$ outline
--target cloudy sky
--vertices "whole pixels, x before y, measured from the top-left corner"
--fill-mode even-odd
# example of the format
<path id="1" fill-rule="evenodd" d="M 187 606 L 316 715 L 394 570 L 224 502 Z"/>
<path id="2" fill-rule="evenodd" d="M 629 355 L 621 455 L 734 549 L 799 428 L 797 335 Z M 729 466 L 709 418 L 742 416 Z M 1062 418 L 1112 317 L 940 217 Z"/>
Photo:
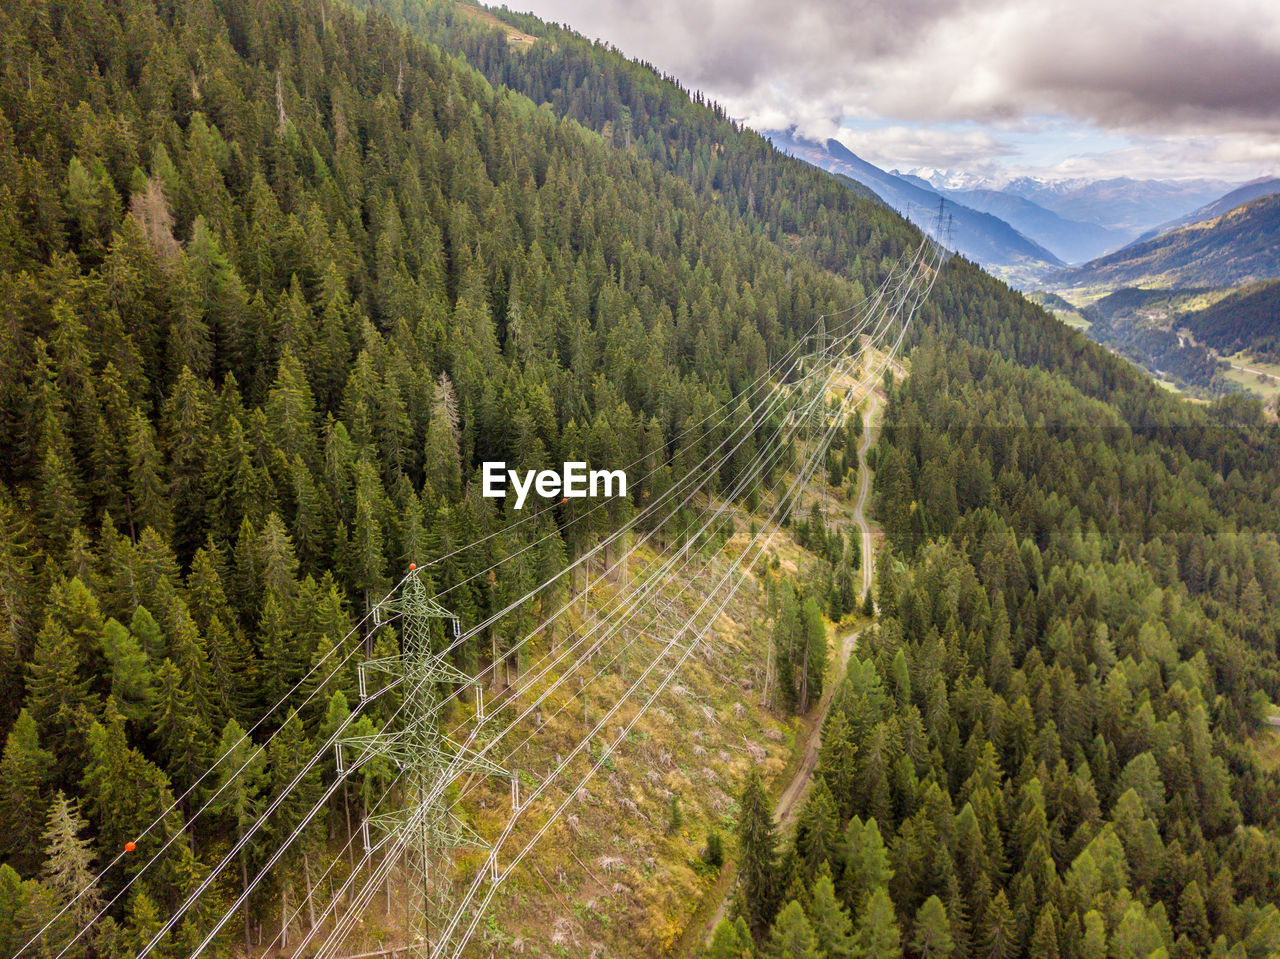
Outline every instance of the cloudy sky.
<path id="1" fill-rule="evenodd" d="M 759 130 L 796 126 L 803 135 L 838 138 L 860 155 L 885 167 L 958 169 L 986 175 L 1124 175 L 1166 177 L 1210 176 L 1238 180 L 1280 173 L 1280 0 L 507 0 L 509 5 L 573 27 L 656 65 L 725 104 L 731 114 Z"/>

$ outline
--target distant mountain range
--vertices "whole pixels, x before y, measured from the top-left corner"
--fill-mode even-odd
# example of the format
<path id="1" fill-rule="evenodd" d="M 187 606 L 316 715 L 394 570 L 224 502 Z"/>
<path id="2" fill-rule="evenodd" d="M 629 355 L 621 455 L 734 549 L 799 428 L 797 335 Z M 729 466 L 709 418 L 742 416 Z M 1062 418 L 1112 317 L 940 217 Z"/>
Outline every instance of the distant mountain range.
<path id="1" fill-rule="evenodd" d="M 1067 263 L 1082 263 L 1124 245 L 1131 238 L 1127 232 L 1088 222 L 1068 219 L 1043 206 L 1015 194 L 991 189 L 945 190 L 946 195 L 969 207 L 998 217 L 1047 248 Z"/>
<path id="2" fill-rule="evenodd" d="M 932 227 L 940 211 L 951 218 L 950 246 L 965 256 L 996 272 L 1040 273 L 1064 265 L 1063 260 L 998 217 L 972 208 L 940 193 L 923 181 L 910 179 L 887 172 L 862 159 L 834 139 L 821 143 L 797 137 L 790 133 L 768 132 L 767 136 L 777 148 L 835 174 L 849 178 L 872 190 L 882 201 L 924 229 Z"/>
<path id="3" fill-rule="evenodd" d="M 1241 204 L 1219 215 L 1129 246 L 1051 278 L 1058 288 L 1088 286 L 1118 287 L 1129 286 L 1180 288 L 1191 286 L 1223 287 L 1280 276 L 1280 194 L 1273 194 Z"/>
<path id="4" fill-rule="evenodd" d="M 1224 180 L 1201 179 L 1184 181 L 1141 180 L 1124 177 L 1096 180 L 1073 180 L 1051 181 L 1024 177 L 1010 180 L 1001 190 L 1019 196 L 1056 213 L 1065 219 L 1093 224 L 1128 235 L 1127 239 L 1132 240 L 1146 230 L 1169 221 L 1218 198 L 1238 185 Z"/>
<path id="5" fill-rule="evenodd" d="M 1215 218 L 1246 202 L 1269 195 L 1280 193 L 1280 178 L 1268 178 L 1254 181 L 1231 191 L 1215 200 L 1185 215 L 1151 230 L 1139 237 L 1133 242 L 1141 242 L 1172 231 L 1180 227 Z"/>
<path id="6" fill-rule="evenodd" d="M 856 191 L 876 197 L 923 228 L 931 228 L 940 210 L 952 219 L 950 246 L 1016 286 L 1034 290 L 1036 300 L 1148 369 L 1191 389 L 1222 390 L 1225 365 L 1211 350 L 1230 353 L 1244 349 L 1257 359 L 1280 362 L 1280 312 L 1280 232 L 1280 178 L 1263 179 L 1242 185 L 1216 179 L 1165 181 L 1118 177 L 1098 180 L 995 179 L 965 172 L 931 169 L 885 170 L 861 158 L 836 140 L 809 141 L 793 132 L 766 134 L 778 148 L 835 174 Z M 1111 292 L 1081 310 L 1047 287 L 1067 292 L 1080 287 Z M 1177 324 L 1192 337 L 1169 328 Z"/>
<path id="7" fill-rule="evenodd" d="M 923 169 L 912 171 L 884 170 L 865 160 L 834 139 L 823 142 L 802 138 L 793 131 L 765 133 L 779 149 L 862 185 L 923 228 L 935 221 L 940 207 L 953 218 L 952 247 L 1013 282 L 1035 280 L 1054 273 L 1056 264 L 1081 264 L 1125 246 L 1141 233 L 1218 199 L 1235 185 L 1225 181 L 1206 179 L 1174 182 L 1130 179 L 1046 181 L 1027 177 L 1000 181 L 953 171 Z"/>

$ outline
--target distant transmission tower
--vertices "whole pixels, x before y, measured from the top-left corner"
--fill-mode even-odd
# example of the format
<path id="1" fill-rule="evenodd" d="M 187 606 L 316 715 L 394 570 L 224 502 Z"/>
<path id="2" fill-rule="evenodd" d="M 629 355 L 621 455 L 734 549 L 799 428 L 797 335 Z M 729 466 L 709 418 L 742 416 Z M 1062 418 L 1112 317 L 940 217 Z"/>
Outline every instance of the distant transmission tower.
<path id="1" fill-rule="evenodd" d="M 358 671 L 360 699 L 369 698 L 369 680 L 380 673 L 405 691 L 399 728 L 368 736 L 348 737 L 338 745 L 338 768 L 343 775 L 378 755 L 396 762 L 406 784 L 403 808 L 369 817 L 362 826 L 366 851 L 386 848 L 386 855 L 399 855 L 406 879 L 408 954 L 425 958 L 431 953 L 433 930 L 453 913 L 453 851 L 465 848 L 488 848 L 488 844 L 451 812 L 447 787 L 463 773 L 508 777 L 508 772 L 450 740 L 441 732 L 439 712 L 445 698 L 443 687 L 474 685 L 475 679 L 461 672 L 434 651 L 432 639 L 433 623 L 449 624 L 456 639 L 461 634 L 458 618 L 435 601 L 417 575 L 408 577 L 397 596 L 375 609 L 375 617 L 382 623 L 384 610 L 400 614 L 402 642 L 400 655 L 364 661 Z M 354 753 L 354 761 L 344 767 L 343 759 L 348 749 Z M 477 705 L 482 708 L 482 692 L 477 684 Z"/>

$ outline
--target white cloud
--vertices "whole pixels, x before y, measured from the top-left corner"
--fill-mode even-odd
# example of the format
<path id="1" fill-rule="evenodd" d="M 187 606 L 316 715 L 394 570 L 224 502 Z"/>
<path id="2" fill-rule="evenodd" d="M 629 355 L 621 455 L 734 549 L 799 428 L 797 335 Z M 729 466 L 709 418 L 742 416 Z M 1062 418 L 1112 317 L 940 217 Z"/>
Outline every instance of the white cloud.
<path id="1" fill-rule="evenodd" d="M 971 145 L 948 145 L 943 137 L 907 136 L 907 127 L 971 121 L 988 126 L 998 156 L 1001 128 L 1038 116 L 1062 117 L 1089 128 L 1129 137 L 1154 149 L 1152 164 L 1166 167 L 1168 145 L 1188 147 L 1188 166 L 1216 162 L 1259 167 L 1276 164 L 1280 132 L 1280 4 L 1273 0 L 793 0 L 650 0 L 527 0 L 538 14 L 603 38 L 721 100 L 732 114 L 759 128 L 797 126 L 804 135 L 832 136 L 848 117 L 890 118 L 895 124 L 863 139 L 887 136 L 922 160 L 932 142 L 931 166 L 968 152 Z M 1220 137 L 1220 144 L 1199 146 L 1187 140 Z M 899 157 L 892 165 L 906 166 L 914 161 Z"/>

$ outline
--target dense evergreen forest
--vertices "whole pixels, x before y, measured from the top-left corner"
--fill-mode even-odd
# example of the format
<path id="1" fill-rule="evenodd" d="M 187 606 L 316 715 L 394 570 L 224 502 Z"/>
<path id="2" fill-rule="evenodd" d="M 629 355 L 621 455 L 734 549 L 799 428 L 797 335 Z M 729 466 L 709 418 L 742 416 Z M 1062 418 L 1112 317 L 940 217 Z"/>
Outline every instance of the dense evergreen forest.
<path id="1" fill-rule="evenodd" d="M 320 660 L 404 568 L 485 539 L 439 568 L 435 582 L 468 624 L 519 597 L 704 456 L 747 411 L 728 402 L 823 311 L 855 305 L 881 273 L 878 255 L 859 277 L 842 278 L 778 244 L 661 167 L 507 91 L 375 14 L 364 17 L 331 2 L 109 3 L 7 3 L 0 14 L 4 53 L 0 87 L 0 351 L 0 584 L 6 625 L 0 647 L 2 947 L 16 949 L 88 874 L 180 795 L 170 831 L 220 785 L 209 779 L 188 795 L 200 772 Z M 258 735 L 284 727 L 255 786 L 201 823 L 169 869 L 148 872 L 93 948 L 100 954 L 126 954 L 271 792 L 290 779 L 312 742 L 347 708 L 340 691 L 298 715 L 274 715 Z M 477 464 L 492 458 L 524 470 L 573 459 L 638 467 L 629 493 L 560 537 L 555 523 L 575 510 L 547 511 L 516 529 L 478 492 Z M 524 616 L 459 651 L 462 669 L 503 652 Z M 302 809 L 277 815 L 247 869 Z M 543 542 L 492 577 L 478 575 L 537 539 Z M 87 900 L 60 920 L 72 929 L 92 911 Z M 877 212 L 851 229 L 870 243 Z M 528 611 L 559 601 L 550 589 Z M 722 467 L 728 484 L 742 461 Z M 123 875 L 98 892 L 113 896 Z"/>
<path id="2" fill-rule="evenodd" d="M 893 214 L 791 158 L 646 68 L 567 32 L 515 17 L 538 41 L 524 50 L 446 4 L 380 4 L 361 15 L 331 0 L 11 0 L 0 7 L 0 718 L 0 950 L 11 954 L 100 866 L 179 795 L 170 831 L 218 786 L 195 778 L 318 661 L 411 561 L 422 563 L 494 533 L 434 573 L 464 621 L 475 622 L 528 590 L 712 449 L 735 420 L 689 431 L 753 380 L 820 312 L 854 306 L 918 234 Z M 1276 774 L 1261 770 L 1246 741 L 1276 689 L 1278 436 L 1243 399 L 1200 410 L 1174 403 L 1129 368 L 970 265 L 953 260 L 929 304 L 911 378 L 894 395 L 879 459 L 880 510 L 901 568 L 881 581 L 883 624 L 847 677 L 822 779 L 797 838 L 777 861 L 754 810 L 768 805 L 751 785 L 739 818 L 763 851 L 743 911 L 754 937 L 798 957 L 816 927 L 828 958 L 843 955 L 839 930 L 917 955 L 991 955 L 1088 955 L 1145 955 L 1220 941 L 1254 958 L 1275 947 L 1280 858 L 1274 833 Z M 340 693 L 262 727 L 284 730 L 255 770 L 74 954 L 130 955 L 348 706 Z M 569 459 L 644 464 L 629 496 L 558 536 L 570 506 L 504 532 L 513 519 L 479 495 L 476 465 L 492 458 L 526 470 Z M 811 637 L 819 598 L 783 593 L 777 632 L 794 649 Z M 503 653 L 514 623 L 459 651 L 462 669 Z M 332 809 L 333 830 L 385 774 L 371 766 Z M 246 855 L 249 869 L 302 812 L 285 808 Z M 60 921 L 71 931 L 117 890 L 128 868 Z M 837 567 L 844 549 L 809 524 L 801 533 Z M 544 536 L 541 546 L 494 578 L 472 576 Z M 271 888 L 252 904 L 265 917 L 286 890 Z M 164 955 L 188 947 L 195 926 L 176 930 Z M 806 706 L 799 676 L 777 706 Z"/>
<path id="3" fill-rule="evenodd" d="M 1246 350 L 1259 359 L 1272 362 L 1280 361 L 1280 280 L 1242 286 L 1210 306 L 1184 315 L 1178 319 L 1192 330 L 1199 340 L 1227 355 Z"/>
<path id="4" fill-rule="evenodd" d="M 1127 423 L 1115 408 L 1086 397 L 1063 376 L 1024 368 L 947 332 L 929 334 L 913 353 L 911 375 L 894 389 L 876 459 L 876 501 L 891 549 L 880 557 L 879 622 L 852 660 L 824 729 L 818 779 L 791 838 L 780 846 L 757 780 L 744 789 L 739 834 L 745 866 L 738 924 L 723 923 L 708 954 L 718 959 L 749 954 L 756 939 L 767 957 L 979 956 L 1008 957 L 1274 956 L 1280 954 L 1279 774 L 1252 745 L 1280 695 L 1276 655 L 1280 624 L 1280 435 L 1252 401 L 1236 397 L 1204 411 L 1184 406 L 1162 422 Z"/>

